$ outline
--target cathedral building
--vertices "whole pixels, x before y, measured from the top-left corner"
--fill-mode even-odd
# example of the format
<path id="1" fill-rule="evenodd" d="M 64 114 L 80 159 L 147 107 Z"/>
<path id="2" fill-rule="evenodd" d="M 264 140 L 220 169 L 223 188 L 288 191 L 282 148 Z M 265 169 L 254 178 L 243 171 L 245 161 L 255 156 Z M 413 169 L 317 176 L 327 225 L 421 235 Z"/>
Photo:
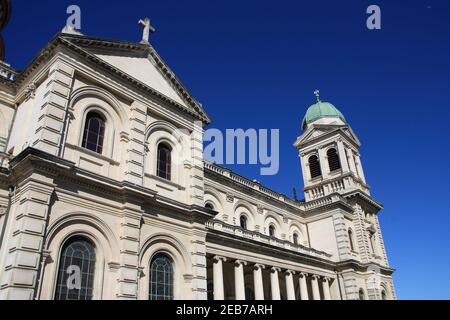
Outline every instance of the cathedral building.
<path id="1" fill-rule="evenodd" d="M 83 35 L 69 28 L 56 35 L 22 72 L 4 63 L 0 66 L 0 300 L 207 300 L 396 300 L 392 276 L 394 271 L 389 265 L 378 218 L 382 205 L 371 197 L 359 151 L 361 144 L 342 113 L 334 105 L 319 100 L 308 109 L 294 145 L 298 149 L 304 181 L 305 201 L 293 200 L 227 169 L 205 161 L 203 157 L 203 131 L 211 121 L 203 108 L 180 81 L 147 40 L 152 27 L 145 19 L 143 41 L 139 43 L 106 40 Z"/>

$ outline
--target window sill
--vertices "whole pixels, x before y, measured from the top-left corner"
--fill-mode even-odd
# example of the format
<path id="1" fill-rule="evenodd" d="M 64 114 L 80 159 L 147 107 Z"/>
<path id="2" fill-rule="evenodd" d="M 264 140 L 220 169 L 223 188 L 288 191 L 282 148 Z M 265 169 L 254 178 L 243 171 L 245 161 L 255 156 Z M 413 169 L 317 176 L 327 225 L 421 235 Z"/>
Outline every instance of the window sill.
<path id="1" fill-rule="evenodd" d="M 187 189 L 178 184 L 168 180 L 162 178 L 155 175 L 150 174 L 146 173 L 145 176 L 145 177 L 153 179 L 158 181 L 159 182 L 164 183 L 171 186 L 172 187 L 176 188 L 181 191 L 183 191 Z"/>
<path id="2" fill-rule="evenodd" d="M 331 171 L 330 174 L 331 175 L 341 175 L 343 173 L 342 169 L 336 169 L 338 170 Z"/>
<path id="3" fill-rule="evenodd" d="M 121 164 L 113 159 L 98 153 L 92 151 L 82 147 L 75 145 L 67 143 L 66 142 L 66 147 L 68 147 L 72 149 L 91 156 L 98 158 L 111 164 L 117 166 Z"/>
<path id="4" fill-rule="evenodd" d="M 310 183 L 314 183 L 323 181 L 323 176 L 318 176 L 320 177 L 317 177 L 310 179 Z"/>

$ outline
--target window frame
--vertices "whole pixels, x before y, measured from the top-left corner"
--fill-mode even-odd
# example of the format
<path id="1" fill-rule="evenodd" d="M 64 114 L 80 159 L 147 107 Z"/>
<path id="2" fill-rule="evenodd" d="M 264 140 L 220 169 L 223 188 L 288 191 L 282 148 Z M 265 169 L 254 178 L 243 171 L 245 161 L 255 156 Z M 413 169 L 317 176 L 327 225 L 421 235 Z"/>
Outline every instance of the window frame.
<path id="1" fill-rule="evenodd" d="M 323 176 L 320 159 L 318 155 L 314 154 L 308 158 L 309 172 L 312 180 L 317 179 Z M 316 162 L 313 162 L 312 159 L 316 158 Z M 316 166 L 317 164 L 317 168 Z"/>
<path id="2" fill-rule="evenodd" d="M 349 238 L 350 244 L 350 248 L 352 252 L 355 252 L 355 247 L 356 249 L 354 241 L 353 231 L 350 227 L 347 232 Z"/>
<path id="3" fill-rule="evenodd" d="M 332 147 L 328 149 L 326 155 L 327 155 L 328 165 L 330 172 L 331 173 L 336 172 L 340 170 L 342 170 L 342 165 L 338 150 L 337 148 L 333 147 Z M 334 150 L 333 154 L 330 153 Z"/>
<path id="4" fill-rule="evenodd" d="M 104 154 L 106 148 L 105 148 L 107 137 L 107 119 L 103 113 L 96 108 L 92 108 L 86 112 L 83 123 L 81 137 L 81 148 L 85 149 L 100 155 Z M 101 132 L 96 133 L 97 135 L 97 139 L 96 146 L 95 150 L 88 147 L 89 141 L 89 136 L 90 130 L 88 130 L 88 126 L 93 118 L 97 118 L 102 122 L 99 129 L 99 130 L 103 130 L 102 134 Z M 99 140 L 100 135 L 101 137 L 101 144 Z"/>
<path id="5" fill-rule="evenodd" d="M 247 216 L 245 214 L 241 214 L 240 219 L 239 217 L 240 224 L 239 224 L 242 229 L 244 230 L 248 230 L 248 227 L 249 223 L 248 225 L 249 220 Z"/>
<path id="6" fill-rule="evenodd" d="M 274 224 L 270 224 L 268 230 L 269 236 L 273 238 L 276 238 L 276 226 Z"/>
<path id="7" fill-rule="evenodd" d="M 99 275 L 98 265 L 98 261 L 99 255 L 96 243 L 89 238 L 83 235 L 73 235 L 68 237 L 65 241 L 61 243 L 59 252 L 58 253 L 58 263 L 55 270 L 56 274 L 55 279 L 55 285 L 53 293 L 53 300 L 58 301 L 92 301 L 96 299 L 96 286 L 98 283 L 97 278 Z M 89 270 L 88 274 L 91 276 L 90 283 L 92 285 L 91 289 L 91 294 L 89 298 L 75 300 L 71 300 L 58 298 L 61 275 L 61 273 L 67 273 L 60 269 L 64 267 L 62 264 L 63 255 L 67 249 L 72 245 L 76 243 L 81 241 L 81 240 L 88 244 L 93 251 L 89 255 L 93 255 L 93 259 L 89 261 L 93 267 Z M 85 272 L 81 269 L 82 277 Z M 63 278 L 62 282 L 68 279 Z M 84 261 L 82 265 L 84 265 Z M 83 285 L 83 279 L 82 282 Z"/>
<path id="8" fill-rule="evenodd" d="M 176 276 L 174 264 L 172 257 L 164 252 L 157 252 L 151 257 L 149 265 L 149 271 L 148 284 L 149 288 L 148 293 L 148 301 L 171 301 L 175 300 L 175 276 Z M 159 285 L 158 278 L 154 283 L 153 279 L 154 273 L 153 266 L 159 258 L 164 258 L 168 264 L 170 268 L 170 275 L 169 279 L 170 283 L 169 284 L 165 283 L 162 285 L 169 286 L 169 294 L 160 295 L 158 291 L 154 294 L 153 291 L 153 284 L 155 284 L 157 288 Z M 166 280 L 166 273 L 164 276 L 164 280 Z M 158 297 L 162 297 L 165 299 L 158 299 Z M 166 287 L 163 292 L 166 293 Z M 162 272 L 167 273 L 167 270 Z"/>
<path id="9" fill-rule="evenodd" d="M 298 233 L 296 232 L 294 232 L 293 235 L 293 244 L 298 246 L 299 244 L 300 246 L 300 237 Z"/>
<path id="10" fill-rule="evenodd" d="M 156 167 L 156 175 L 157 177 L 168 181 L 172 181 L 173 177 L 173 157 L 172 155 L 173 151 L 173 147 L 168 143 L 164 141 L 160 142 L 157 146 Z M 163 171 L 160 167 L 161 164 L 160 153 L 162 149 L 165 149 L 169 152 L 166 154 L 165 165 L 165 170 L 167 171 Z"/>

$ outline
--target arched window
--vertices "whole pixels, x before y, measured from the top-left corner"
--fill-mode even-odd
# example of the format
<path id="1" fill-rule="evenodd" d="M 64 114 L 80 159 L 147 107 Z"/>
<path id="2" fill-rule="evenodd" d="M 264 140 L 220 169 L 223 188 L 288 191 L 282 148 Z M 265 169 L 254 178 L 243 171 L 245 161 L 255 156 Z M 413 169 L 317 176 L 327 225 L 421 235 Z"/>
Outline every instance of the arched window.
<path id="1" fill-rule="evenodd" d="M 169 180 L 171 180 L 172 157 L 172 148 L 166 144 L 165 143 L 161 143 L 158 147 L 157 171 L 157 176 L 164 179 Z"/>
<path id="2" fill-rule="evenodd" d="M 82 147 L 97 153 L 102 154 L 103 150 L 104 139 L 105 133 L 105 121 L 103 117 L 99 113 L 95 112 L 89 112 L 87 115 L 84 130 L 84 134 L 82 143 Z"/>
<path id="3" fill-rule="evenodd" d="M 89 241 L 81 237 L 74 237 L 65 243 L 62 249 L 59 262 L 57 286 L 56 287 L 55 300 L 92 300 L 93 296 L 94 278 L 96 258 L 95 246 Z"/>
<path id="4" fill-rule="evenodd" d="M 172 261 L 168 256 L 164 254 L 159 253 L 154 256 L 151 262 L 150 271 L 150 287 L 149 300 L 174 300 L 173 290 L 174 280 L 174 275 Z"/>
<path id="5" fill-rule="evenodd" d="M 205 209 L 206 208 L 210 210 L 214 210 L 214 206 L 210 203 L 208 203 L 205 205 Z"/>
<path id="6" fill-rule="evenodd" d="M 246 216 L 242 215 L 240 218 L 240 225 L 242 229 L 247 230 L 248 228 L 248 220 Z"/>
<path id="7" fill-rule="evenodd" d="M 322 176 L 322 173 L 319 160 L 317 156 L 314 155 L 309 158 L 309 164 L 311 176 L 312 179 Z"/>
<path id="8" fill-rule="evenodd" d="M 293 242 L 295 245 L 299 245 L 299 235 L 296 233 L 294 233 L 293 236 Z"/>
<path id="9" fill-rule="evenodd" d="M 340 161 L 339 156 L 336 149 L 332 148 L 328 150 L 327 154 L 330 171 L 331 172 L 341 169 L 341 165 Z"/>
<path id="10" fill-rule="evenodd" d="M 386 291 L 384 289 L 381 293 L 382 300 L 384 301 L 388 300 L 387 299 Z"/>
<path id="11" fill-rule="evenodd" d="M 354 240 L 353 236 L 353 232 L 350 228 L 348 231 L 348 234 L 350 245 L 351 252 L 352 251 L 354 252 L 355 251 Z"/>
<path id="12" fill-rule="evenodd" d="M 275 227 L 274 225 L 270 225 L 269 228 L 269 236 L 271 237 L 275 237 L 276 231 Z"/>
<path id="13" fill-rule="evenodd" d="M 365 300 L 365 294 L 363 289 L 360 289 L 359 292 L 359 300 Z"/>

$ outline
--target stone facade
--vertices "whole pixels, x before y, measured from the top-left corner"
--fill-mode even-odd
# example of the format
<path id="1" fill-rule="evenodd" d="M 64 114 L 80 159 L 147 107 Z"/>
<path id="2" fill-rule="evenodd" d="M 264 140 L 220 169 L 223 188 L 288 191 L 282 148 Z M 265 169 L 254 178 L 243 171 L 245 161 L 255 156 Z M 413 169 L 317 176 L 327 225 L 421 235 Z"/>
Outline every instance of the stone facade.
<path id="1" fill-rule="evenodd" d="M 170 298 L 194 300 L 217 299 L 285 299 L 289 300 L 396 299 L 392 277 L 377 216 L 382 206 L 370 196 L 359 154 L 360 143 L 347 123 L 322 119 L 310 124 L 295 143 L 300 155 L 305 187 L 305 201 L 294 201 L 257 183 L 203 160 L 202 130 L 210 121 L 202 107 L 179 81 L 151 45 L 110 41 L 62 32 L 50 42 L 26 70 L 19 73 L 8 67 L 7 71 L 15 77 L 2 77 L 0 83 L 0 299 L 55 299 L 60 277 L 64 272 L 62 258 L 64 249 L 72 239 L 87 239 L 95 249 L 95 257 L 87 295 L 93 299 L 150 299 L 154 280 L 152 261 L 162 253 L 170 260 Z M 102 115 L 104 122 L 102 150 L 97 153 L 83 146 L 87 120 L 91 112 Z M 170 180 L 158 176 L 160 144 L 168 145 L 171 151 Z M 329 171 L 327 154 L 331 147 L 339 154 L 340 170 Z M 312 179 L 308 160 L 314 154 L 319 159 L 322 175 Z"/>

